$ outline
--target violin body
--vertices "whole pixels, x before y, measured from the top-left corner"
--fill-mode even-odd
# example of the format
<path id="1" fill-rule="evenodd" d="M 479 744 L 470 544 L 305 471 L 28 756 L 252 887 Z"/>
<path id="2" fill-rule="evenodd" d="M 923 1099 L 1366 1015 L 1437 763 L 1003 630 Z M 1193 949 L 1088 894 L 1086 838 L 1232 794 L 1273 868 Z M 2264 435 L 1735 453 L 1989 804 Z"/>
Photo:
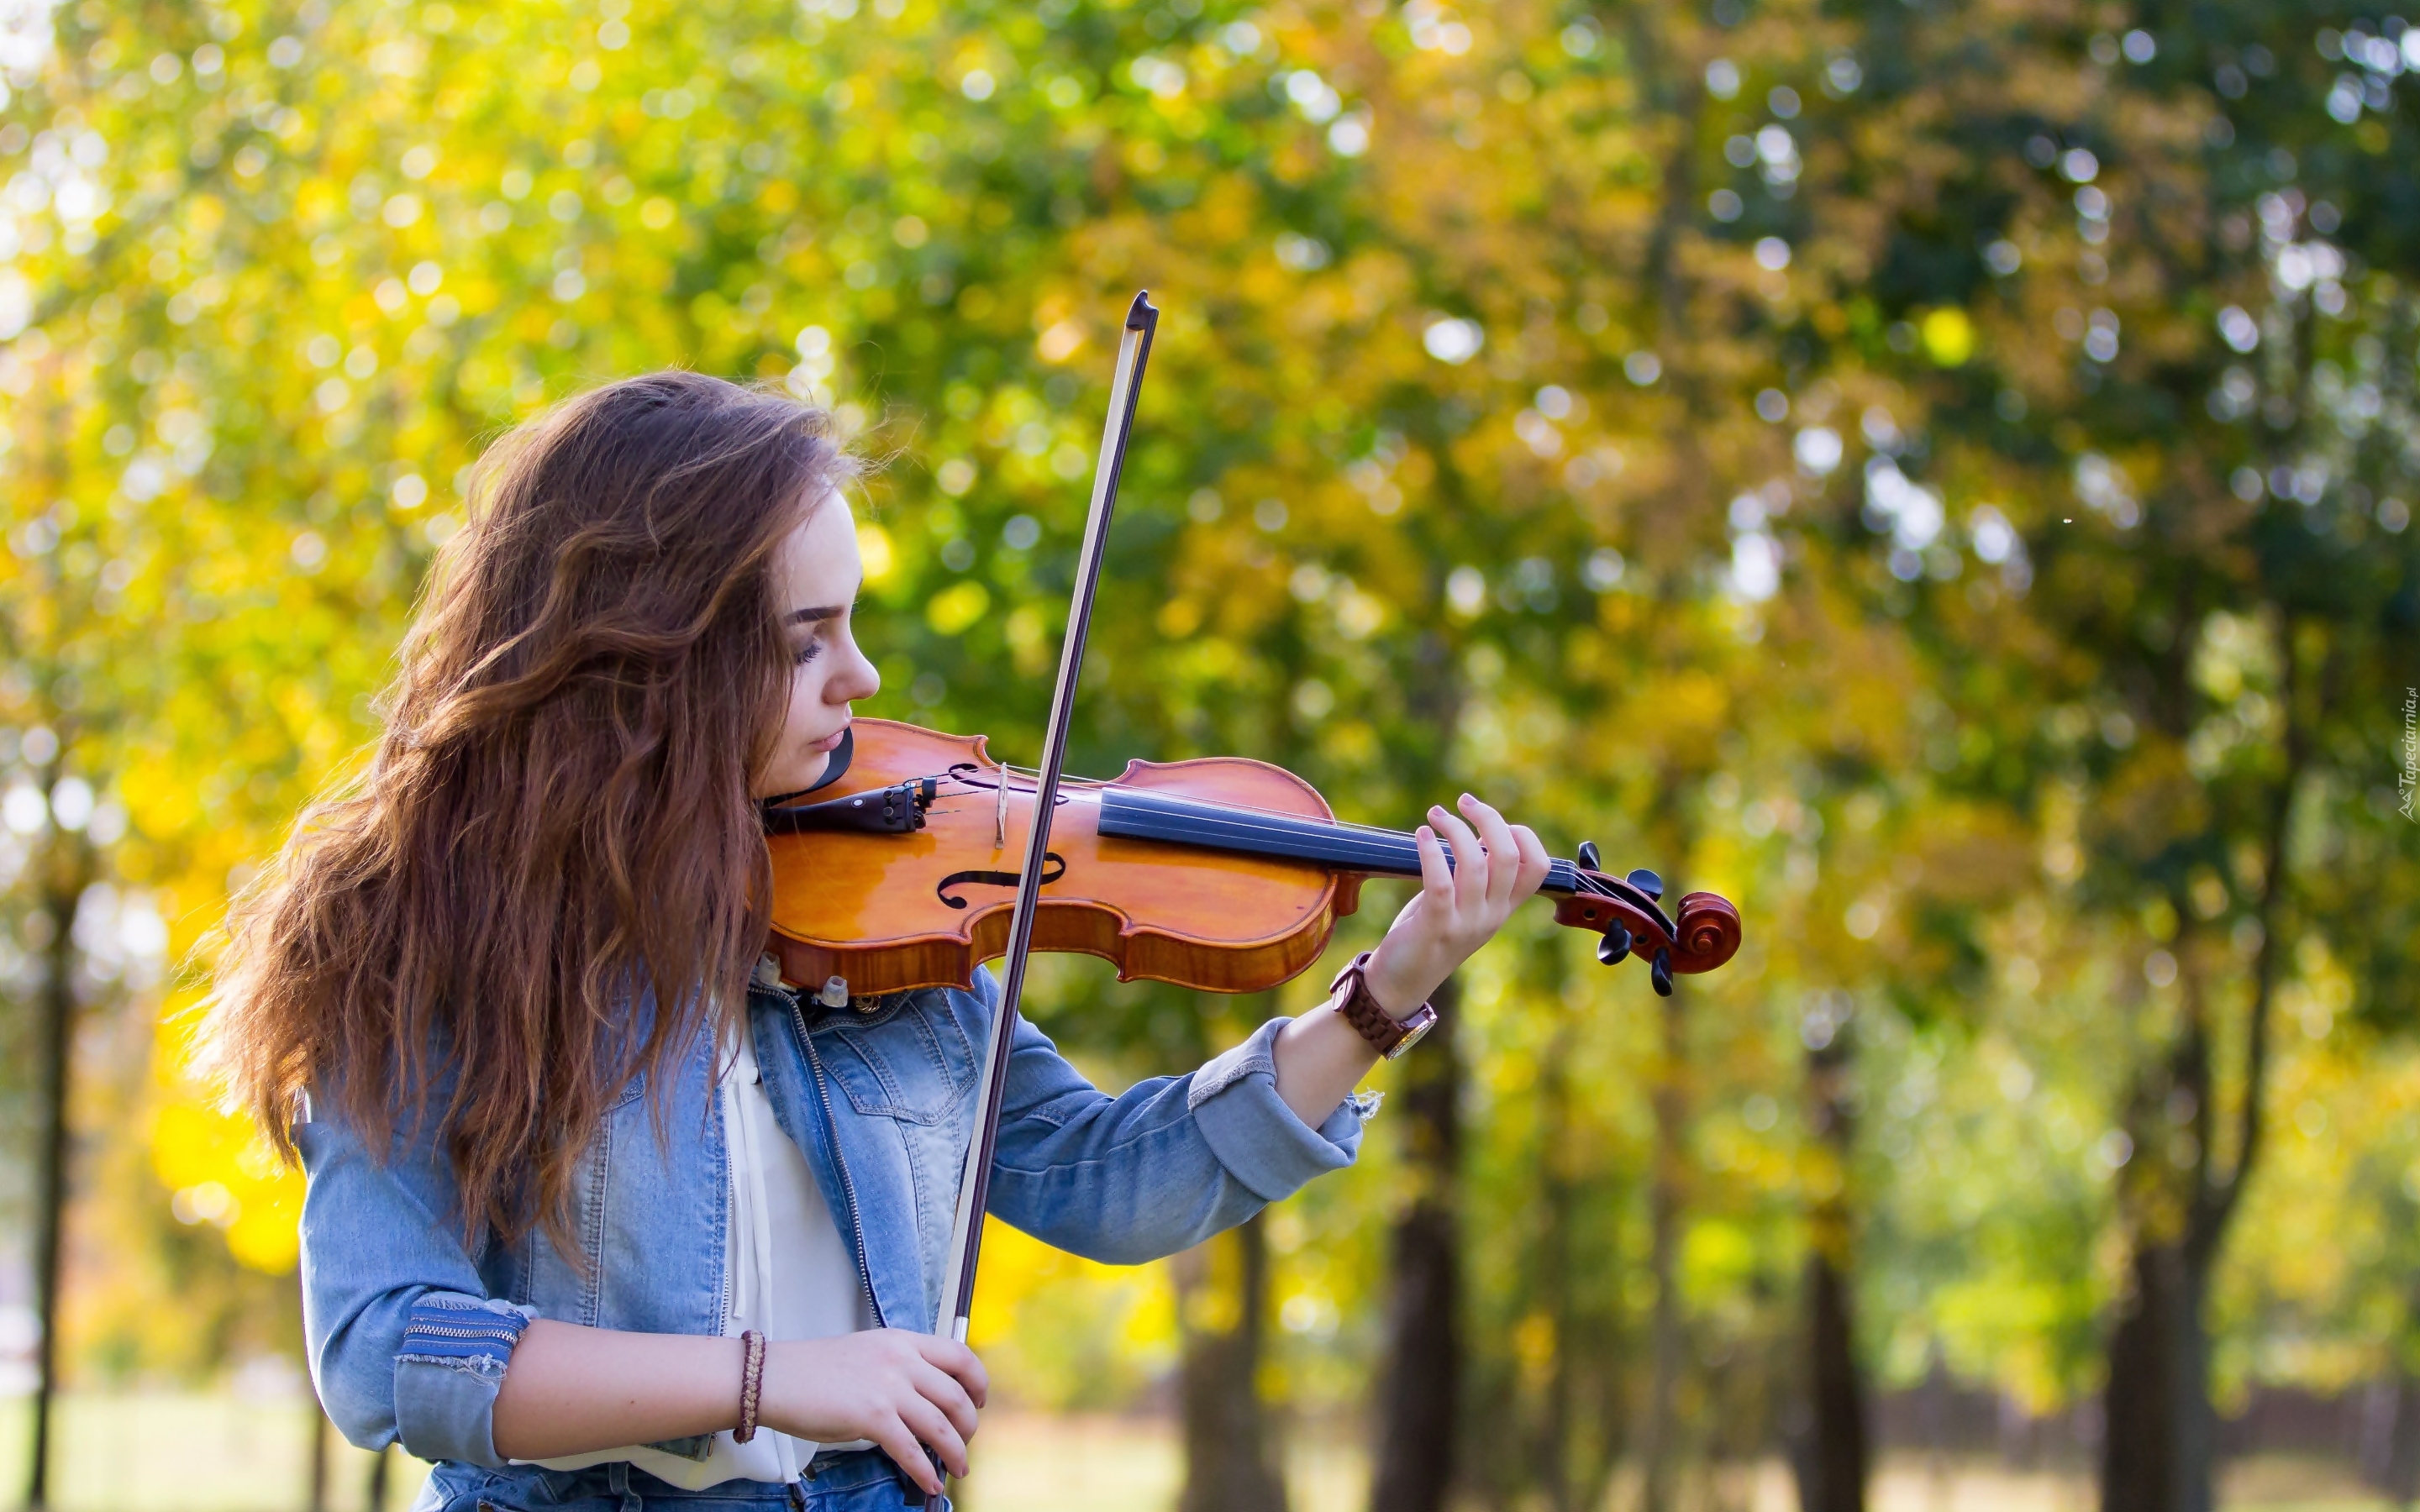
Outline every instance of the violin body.
<path id="1" fill-rule="evenodd" d="M 1112 963 L 1123 980 L 1144 977 L 1216 993 L 1257 992 L 1287 981 L 1321 957 L 1338 919 L 1356 911 L 1367 876 L 1419 874 L 1410 836 L 1339 824 L 1319 792 L 1295 775 L 1260 761 L 1217 756 L 1171 764 L 1134 762 L 1114 780 L 1061 784 L 1033 925 L 1032 949 L 1090 954 Z M 1003 953 L 1033 817 L 1035 783 L 992 759 L 982 736 L 956 736 L 884 719 L 854 721 L 848 767 L 806 805 L 767 810 L 774 889 L 770 942 L 785 980 L 834 1002 L 924 986 L 969 985 L 977 964 Z M 1660 991 L 1672 974 L 1706 971 L 1729 960 L 1740 943 L 1738 913 L 1714 894 L 1688 894 L 1674 923 L 1655 903 L 1662 885 L 1645 872 L 1622 880 L 1559 860 L 1546 882 L 1560 922 L 1621 940 L 1607 961 L 1637 953 L 1655 962 Z"/>
<path id="2" fill-rule="evenodd" d="M 838 976 L 852 996 L 971 982 L 976 964 L 1001 955 L 1032 819 L 1034 788 L 990 758 L 983 736 L 956 736 L 891 720 L 860 717 L 851 727 L 855 753 L 845 774 L 815 798 L 843 798 L 948 774 L 920 829 L 908 833 L 830 831 L 768 835 L 774 873 L 773 946 L 787 981 L 814 989 Z M 1065 784 L 1050 829 L 1050 854 L 1064 865 L 1042 890 L 1033 929 L 1033 949 L 1087 953 L 1112 963 L 1123 980 L 1148 978 L 1216 992 L 1256 992 L 1288 980 L 1319 958 L 1337 919 L 1357 909 L 1362 878 L 1305 861 L 1237 855 L 1101 835 L 1101 788 L 1165 791 L 1245 808 L 1331 821 L 1330 809 L 1311 784 L 1280 767 L 1249 759 L 1218 757 L 1162 764 L 1134 761 L 1113 784 Z"/>

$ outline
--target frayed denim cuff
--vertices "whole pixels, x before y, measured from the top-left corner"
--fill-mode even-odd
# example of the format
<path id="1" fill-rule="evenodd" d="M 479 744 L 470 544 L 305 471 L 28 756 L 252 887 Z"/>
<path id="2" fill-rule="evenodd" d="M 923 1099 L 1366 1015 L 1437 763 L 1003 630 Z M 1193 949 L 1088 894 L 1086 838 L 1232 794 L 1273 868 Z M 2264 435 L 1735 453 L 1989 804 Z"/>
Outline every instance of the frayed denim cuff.
<path id="1" fill-rule="evenodd" d="M 453 1459 L 492 1468 L 504 1463 L 492 1443 L 492 1411 L 513 1350 L 533 1314 L 505 1303 L 454 1292 L 431 1291 L 413 1304 L 396 1359 L 395 1405 L 398 1437 L 408 1451 L 425 1460 Z"/>
<path id="2" fill-rule="evenodd" d="M 1264 1201 L 1280 1201 L 1317 1176 L 1351 1165 L 1357 1156 L 1364 1124 L 1376 1109 L 1378 1094 L 1363 1092 L 1349 1097 L 1315 1130 L 1306 1124 L 1278 1097 L 1273 1043 L 1290 1019 L 1277 1018 L 1264 1025 L 1248 1040 L 1204 1064 L 1193 1075 L 1187 1093 L 1188 1109 L 1213 1152 L 1232 1177 Z"/>

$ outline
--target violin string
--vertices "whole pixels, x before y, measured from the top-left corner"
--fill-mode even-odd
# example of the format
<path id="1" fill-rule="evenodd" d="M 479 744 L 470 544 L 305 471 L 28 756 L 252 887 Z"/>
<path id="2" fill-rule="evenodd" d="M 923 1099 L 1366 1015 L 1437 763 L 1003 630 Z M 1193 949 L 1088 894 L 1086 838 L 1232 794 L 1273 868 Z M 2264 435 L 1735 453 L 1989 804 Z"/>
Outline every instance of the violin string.
<path id="1" fill-rule="evenodd" d="M 1234 825 L 1243 833 L 1313 836 L 1336 835 L 1340 838 L 1383 841 L 1390 850 L 1413 849 L 1416 855 L 1417 839 L 1408 832 L 1233 804 L 1216 803 L 1188 798 L 1169 798 L 1140 790 L 1138 797 L 1157 798 L 1178 812 Z"/>
<path id="2" fill-rule="evenodd" d="M 1330 817 L 1326 818 L 1245 804 L 1187 798 L 1181 801 L 1223 814 L 1257 816 L 1351 834 L 1404 841 L 1415 840 L 1410 831 Z M 1062 778 L 1062 788 L 1096 790 L 1113 787 L 1116 780 L 1071 777 Z M 1031 769 L 1003 764 L 1001 769 L 1014 776 L 1032 775 Z M 988 788 L 992 784 L 968 784 Z M 966 781 L 965 778 L 946 779 Z"/>
<path id="3" fill-rule="evenodd" d="M 1407 832 L 1332 819 L 1328 820 L 1246 805 L 1185 799 L 1186 803 L 1237 826 L 1238 835 L 1300 835 L 1333 831 L 1340 836 L 1381 840 L 1397 842 L 1388 849 L 1398 849 L 1403 842 L 1417 843 Z M 1574 891 L 1620 902 L 1621 894 L 1576 864 L 1556 856 L 1554 862 L 1568 866 L 1574 880 Z M 1100 779 L 1069 779 L 1078 787 L 1098 790 L 1111 785 Z M 1276 823 L 1252 826 L 1248 821 L 1262 817 Z M 1002 768 L 1014 776 L 1021 770 L 1013 766 Z"/>
<path id="4" fill-rule="evenodd" d="M 1272 818 L 1292 822 L 1288 824 L 1254 825 L 1229 817 L 1237 814 L 1265 813 L 1269 811 L 1246 810 L 1241 806 L 1213 805 L 1188 799 L 1183 802 L 1209 811 L 1206 817 L 1227 820 L 1238 838 L 1270 835 L 1291 838 L 1303 835 L 1306 829 L 1347 829 L 1386 838 L 1398 843 L 1388 847 L 1399 853 L 1410 837 L 1397 831 L 1387 831 L 1369 826 L 1330 825 L 1298 816 L 1272 814 Z M 1611 885 L 1572 863 L 1562 863 L 1569 866 L 1575 892 L 1619 902 L 1626 902 Z"/>
<path id="5" fill-rule="evenodd" d="M 1182 800 L 1206 809 L 1237 814 L 1255 815 L 1318 825 L 1335 830 L 1402 839 L 1412 838 L 1406 831 L 1328 817 L 1325 818 L 1252 805 L 1189 799 Z M 1094 790 L 1116 786 L 1116 779 L 1062 777 L 1062 786 Z M 1001 769 L 1014 776 L 1033 776 L 1032 769 L 1003 764 Z"/>
<path id="6" fill-rule="evenodd" d="M 1180 800 L 1234 826 L 1239 839 L 1259 835 L 1299 836 L 1306 832 L 1333 831 L 1357 838 L 1378 839 L 1399 842 L 1388 848 L 1400 850 L 1400 842 L 1414 841 L 1412 836 L 1403 831 L 1297 814 L 1238 804 L 1214 804 L 1194 798 Z M 1626 902 L 1615 888 L 1575 862 L 1554 856 L 1553 864 L 1568 867 L 1573 879 L 1572 891 L 1578 894 L 1618 902 Z M 1112 785 L 1100 779 L 1063 779 L 1084 789 L 1103 789 Z M 957 780 L 977 791 L 983 786 L 954 776 L 944 780 Z M 1256 817 L 1280 822 L 1262 825 L 1249 823 Z M 938 810 L 944 813 L 960 811 L 954 807 Z M 1013 776 L 1021 769 L 1002 767 Z"/>
<path id="7" fill-rule="evenodd" d="M 1331 831 L 1339 836 L 1387 841 L 1417 846 L 1416 838 L 1407 831 L 1330 818 L 1326 819 L 1250 805 L 1187 798 L 1180 801 L 1214 818 L 1236 825 L 1239 837 L 1261 835 L 1298 836 Z M 1619 902 L 1623 901 L 1620 892 L 1576 863 L 1561 857 L 1549 857 L 1552 862 L 1570 868 L 1575 892 Z M 1106 790 L 1114 784 L 1109 779 L 1064 777 L 1062 785 L 1086 790 Z M 1009 777 L 1036 775 L 1033 769 L 1001 763 L 999 769 Z M 954 780 L 977 791 L 995 784 L 980 784 L 953 772 L 940 779 Z M 1264 825 L 1250 825 L 1255 818 L 1275 822 Z"/>
<path id="8" fill-rule="evenodd" d="M 1297 839 L 1376 840 L 1399 865 L 1405 851 L 1417 857 L 1416 845 L 1411 837 L 1399 832 L 1342 825 L 1300 816 L 1276 814 L 1232 806 L 1202 804 L 1195 800 L 1184 800 L 1187 808 L 1174 810 L 1174 816 L 1194 818 L 1225 825 L 1229 833 L 1242 840 L 1268 837 Z"/>

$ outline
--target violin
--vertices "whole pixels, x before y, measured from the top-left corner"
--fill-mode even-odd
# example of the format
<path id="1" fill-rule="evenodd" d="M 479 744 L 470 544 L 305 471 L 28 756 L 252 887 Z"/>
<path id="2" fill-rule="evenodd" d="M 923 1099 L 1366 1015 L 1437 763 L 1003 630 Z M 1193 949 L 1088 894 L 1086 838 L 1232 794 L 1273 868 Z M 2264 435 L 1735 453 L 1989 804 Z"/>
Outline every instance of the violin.
<path id="1" fill-rule="evenodd" d="M 1030 949 L 1091 954 L 1114 964 L 1122 980 L 1144 978 L 1216 993 L 1252 993 L 1287 981 L 1320 958 L 1339 919 L 1355 912 L 1367 878 L 1419 876 L 1417 844 L 1409 833 L 1341 823 L 1311 783 L 1274 764 L 1234 756 L 1161 764 L 1135 760 L 1112 780 L 1063 779 L 1056 791 Z M 785 979 L 830 1005 L 922 986 L 970 986 L 978 963 L 1004 954 L 1035 811 L 1038 779 L 994 760 L 983 736 L 954 735 L 888 719 L 856 719 L 810 801 L 768 804 L 763 813 L 773 867 L 772 946 Z M 1741 916 L 1718 894 L 1693 891 L 1668 917 L 1654 872 L 1607 873 L 1590 843 L 1575 860 L 1554 859 L 1541 893 L 1553 899 L 1557 922 L 1599 933 L 1598 958 L 1609 965 L 1634 955 L 1648 964 L 1657 992 L 1669 995 L 1673 976 L 1709 972 L 1731 959 L 1741 943 Z"/>

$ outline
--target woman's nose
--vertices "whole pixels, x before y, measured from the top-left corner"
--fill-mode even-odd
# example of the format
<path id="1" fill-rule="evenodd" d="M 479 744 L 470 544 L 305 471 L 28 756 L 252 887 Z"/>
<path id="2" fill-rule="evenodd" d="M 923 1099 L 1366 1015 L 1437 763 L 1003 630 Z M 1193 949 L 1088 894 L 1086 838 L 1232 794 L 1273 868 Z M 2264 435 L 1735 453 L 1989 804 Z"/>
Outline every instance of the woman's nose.
<path id="1" fill-rule="evenodd" d="M 827 687 L 827 695 L 830 702 L 846 702 L 873 697 L 880 687 L 880 673 L 851 640 L 847 644 L 845 668 Z"/>

